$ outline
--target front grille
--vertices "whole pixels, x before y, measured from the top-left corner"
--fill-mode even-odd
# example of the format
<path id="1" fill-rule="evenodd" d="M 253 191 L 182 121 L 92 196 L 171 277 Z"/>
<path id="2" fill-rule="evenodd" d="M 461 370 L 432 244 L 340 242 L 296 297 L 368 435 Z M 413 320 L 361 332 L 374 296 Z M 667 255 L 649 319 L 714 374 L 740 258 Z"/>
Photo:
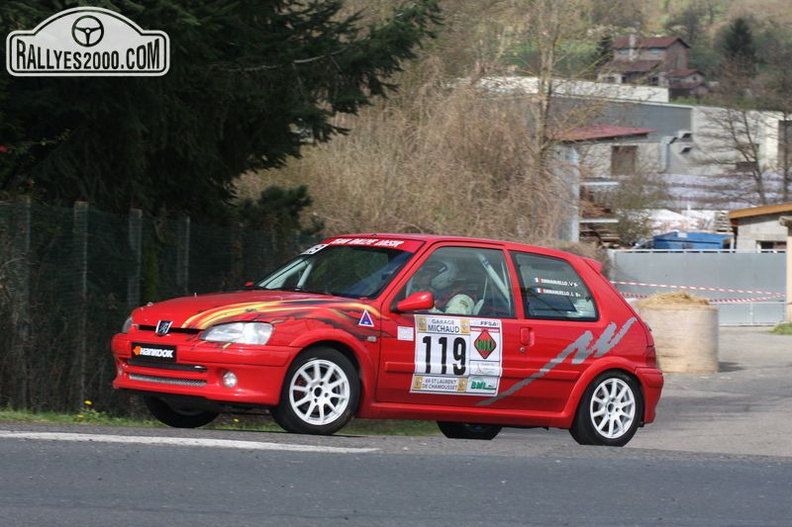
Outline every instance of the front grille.
<path id="1" fill-rule="evenodd" d="M 128 377 L 132 380 L 138 381 L 172 385 L 185 386 L 202 387 L 208 383 L 204 380 L 182 379 L 163 377 L 130 373 Z"/>
<path id="2" fill-rule="evenodd" d="M 136 366 L 150 368 L 162 369 L 182 371 L 200 372 L 202 373 L 208 371 L 208 368 L 205 366 L 189 364 L 159 363 L 149 360 L 134 358 L 135 357 L 128 359 L 128 364 L 132 366 Z"/>
<path id="3" fill-rule="evenodd" d="M 202 330 L 194 328 L 189 328 L 171 327 L 167 333 L 174 333 L 187 334 L 191 335 L 200 333 Z M 143 331 L 147 331 L 156 332 L 156 326 L 152 325 L 140 325 L 139 330 Z"/>

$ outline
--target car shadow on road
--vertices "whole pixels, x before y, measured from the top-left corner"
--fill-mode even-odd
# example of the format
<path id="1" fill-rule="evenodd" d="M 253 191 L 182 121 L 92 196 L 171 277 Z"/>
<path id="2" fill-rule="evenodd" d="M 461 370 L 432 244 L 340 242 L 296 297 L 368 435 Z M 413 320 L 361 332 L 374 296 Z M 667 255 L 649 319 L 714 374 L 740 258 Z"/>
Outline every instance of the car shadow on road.
<path id="1" fill-rule="evenodd" d="M 739 366 L 739 363 L 733 362 L 727 362 L 721 361 L 718 363 L 719 367 L 719 372 L 723 373 L 741 371 L 745 369 L 745 368 Z"/>

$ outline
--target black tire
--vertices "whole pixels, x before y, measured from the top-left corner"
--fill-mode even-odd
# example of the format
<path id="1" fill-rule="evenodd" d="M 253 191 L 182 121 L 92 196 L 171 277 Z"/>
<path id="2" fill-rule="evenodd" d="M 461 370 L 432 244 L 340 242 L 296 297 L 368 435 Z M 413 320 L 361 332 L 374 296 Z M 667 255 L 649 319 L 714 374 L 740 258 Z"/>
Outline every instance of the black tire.
<path id="1" fill-rule="evenodd" d="M 212 422 L 219 414 L 214 412 L 177 405 L 154 396 L 143 396 L 144 403 L 154 417 L 166 425 L 177 428 L 195 428 L 203 426 Z"/>
<path id="2" fill-rule="evenodd" d="M 456 439 L 491 440 L 497 436 L 503 427 L 496 425 L 438 421 L 437 424 L 441 431 L 447 438 Z"/>
<path id="3" fill-rule="evenodd" d="M 570 433 L 579 444 L 586 445 L 614 446 L 619 447 L 626 445 L 632 438 L 640 425 L 643 415 L 644 405 L 642 392 L 636 380 L 625 372 L 613 370 L 604 372 L 595 378 L 586 389 L 579 403 Z"/>
<path id="4" fill-rule="evenodd" d="M 291 365 L 284 380 L 279 405 L 271 410 L 272 417 L 281 427 L 290 432 L 296 433 L 320 435 L 330 435 L 344 427 L 356 413 L 360 395 L 360 382 L 355 368 L 348 358 L 335 349 L 317 347 L 305 351 L 298 356 Z"/>

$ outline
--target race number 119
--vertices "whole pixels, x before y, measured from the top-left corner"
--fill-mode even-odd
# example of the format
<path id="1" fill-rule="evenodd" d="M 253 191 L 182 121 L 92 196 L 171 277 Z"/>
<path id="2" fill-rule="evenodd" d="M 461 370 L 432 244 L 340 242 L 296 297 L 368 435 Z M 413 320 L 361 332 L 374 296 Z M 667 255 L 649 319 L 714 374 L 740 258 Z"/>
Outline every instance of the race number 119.
<path id="1" fill-rule="evenodd" d="M 424 348 L 425 364 L 425 374 L 436 374 L 445 375 L 449 374 L 449 366 L 453 375 L 458 376 L 462 376 L 466 374 L 467 370 L 467 349 L 468 343 L 466 338 L 460 336 L 454 337 L 431 335 L 425 335 L 421 341 Z M 440 371 L 432 371 L 438 369 Z"/>

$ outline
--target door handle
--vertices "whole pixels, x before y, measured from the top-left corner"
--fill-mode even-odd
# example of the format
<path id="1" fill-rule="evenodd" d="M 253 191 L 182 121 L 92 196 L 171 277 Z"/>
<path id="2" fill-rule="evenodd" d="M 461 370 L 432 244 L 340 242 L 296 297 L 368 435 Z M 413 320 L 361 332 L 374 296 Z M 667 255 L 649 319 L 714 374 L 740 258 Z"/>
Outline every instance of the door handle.
<path id="1" fill-rule="evenodd" d="M 521 348 L 521 352 L 525 352 L 525 347 L 530 347 L 534 345 L 535 341 L 535 334 L 533 328 L 524 328 L 526 327 L 520 329 L 520 342 L 524 347 Z"/>

